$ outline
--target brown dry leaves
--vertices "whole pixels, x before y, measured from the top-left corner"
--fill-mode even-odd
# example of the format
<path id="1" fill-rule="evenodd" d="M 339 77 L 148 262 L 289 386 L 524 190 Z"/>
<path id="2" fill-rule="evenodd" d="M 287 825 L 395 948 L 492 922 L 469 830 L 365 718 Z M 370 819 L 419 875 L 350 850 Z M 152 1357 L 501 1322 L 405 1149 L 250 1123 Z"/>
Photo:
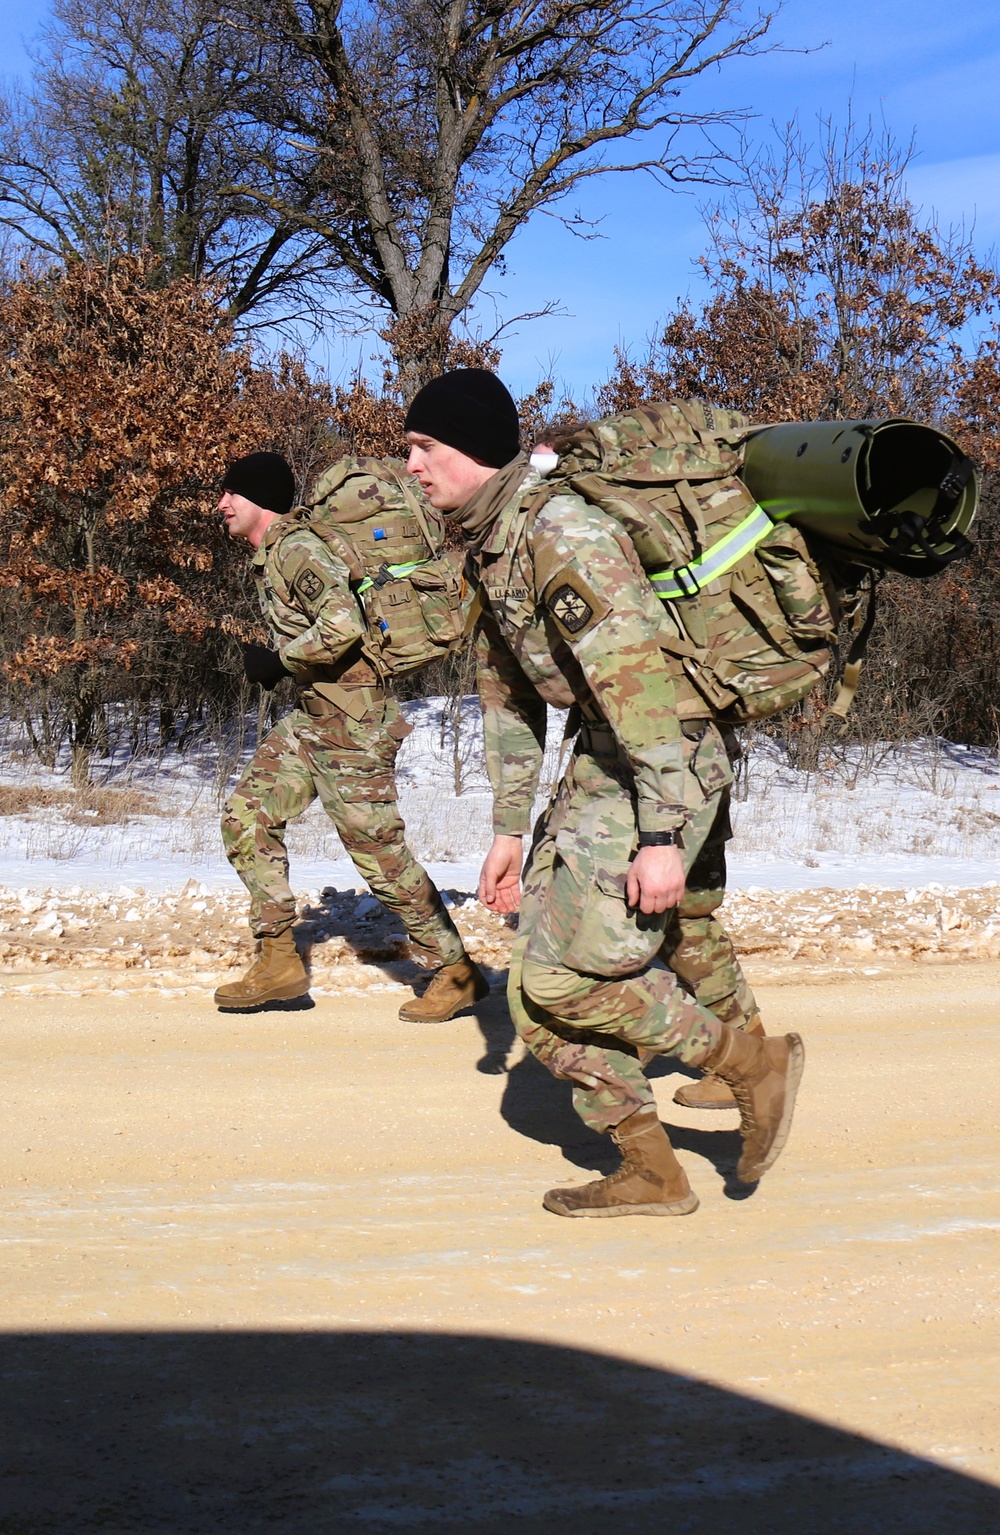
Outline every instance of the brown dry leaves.
<path id="1" fill-rule="evenodd" d="M 309 380 L 301 364 L 284 357 L 270 370 L 256 365 L 247 347 L 237 347 L 216 291 L 185 277 L 165 284 L 154 261 L 128 257 L 106 267 L 78 262 L 43 276 L 27 274 L 0 295 L 0 330 L 5 429 L 0 446 L 0 584 L 13 592 L 22 617 L 20 637 L 7 651 L 9 677 L 27 686 L 71 668 L 126 668 L 165 631 L 199 645 L 227 612 L 247 621 L 241 563 L 230 557 L 216 507 L 221 476 L 232 457 L 266 447 L 288 451 L 304 476 L 330 442 L 329 393 Z"/>

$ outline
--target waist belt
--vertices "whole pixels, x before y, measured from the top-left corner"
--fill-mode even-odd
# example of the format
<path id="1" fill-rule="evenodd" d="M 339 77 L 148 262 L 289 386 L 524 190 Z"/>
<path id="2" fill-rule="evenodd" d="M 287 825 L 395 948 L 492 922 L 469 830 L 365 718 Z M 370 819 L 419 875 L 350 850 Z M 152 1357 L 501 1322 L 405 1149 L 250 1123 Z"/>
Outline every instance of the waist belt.
<path id="1" fill-rule="evenodd" d="M 315 688 L 303 691 L 299 698 L 299 705 L 310 717 L 320 719 L 345 714 L 357 721 L 361 720 L 370 710 L 374 702 L 382 698 L 381 692 L 368 687 L 349 688 L 333 683 L 320 683 Z"/>

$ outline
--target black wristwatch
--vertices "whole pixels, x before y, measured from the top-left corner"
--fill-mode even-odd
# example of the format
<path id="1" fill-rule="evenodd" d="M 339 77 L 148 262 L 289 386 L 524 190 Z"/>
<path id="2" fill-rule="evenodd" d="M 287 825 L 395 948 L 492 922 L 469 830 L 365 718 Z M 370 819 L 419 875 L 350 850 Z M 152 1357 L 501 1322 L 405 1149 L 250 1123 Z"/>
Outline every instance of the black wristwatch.
<path id="1" fill-rule="evenodd" d="M 684 847 L 680 830 L 675 830 L 655 832 L 639 832 L 638 845 L 640 849 L 646 847 L 675 846 L 679 848 Z"/>

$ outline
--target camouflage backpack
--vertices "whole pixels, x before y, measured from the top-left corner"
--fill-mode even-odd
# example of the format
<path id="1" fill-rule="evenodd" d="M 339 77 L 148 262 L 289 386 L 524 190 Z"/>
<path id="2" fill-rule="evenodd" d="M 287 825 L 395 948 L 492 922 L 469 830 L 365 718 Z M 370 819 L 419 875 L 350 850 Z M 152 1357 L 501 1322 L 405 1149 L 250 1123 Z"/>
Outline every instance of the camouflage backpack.
<path id="1" fill-rule="evenodd" d="M 593 423 L 557 444 L 560 463 L 548 482 L 559 481 L 611 516 L 626 530 L 672 624 L 661 646 L 673 655 L 713 714 L 734 724 L 769 717 L 803 699 L 831 666 L 839 604 L 832 581 L 819 569 L 802 533 L 786 522 L 774 523 L 755 501 L 738 476 L 747 418 L 691 400 L 653 404 Z"/>
<path id="2" fill-rule="evenodd" d="M 363 651 L 382 678 L 418 670 L 456 646 L 472 625 L 474 593 L 464 578 L 464 553 L 446 548 L 443 520 L 408 483 L 403 463 L 389 459 L 344 457 L 319 477 L 298 515 L 346 564 L 367 625 Z"/>

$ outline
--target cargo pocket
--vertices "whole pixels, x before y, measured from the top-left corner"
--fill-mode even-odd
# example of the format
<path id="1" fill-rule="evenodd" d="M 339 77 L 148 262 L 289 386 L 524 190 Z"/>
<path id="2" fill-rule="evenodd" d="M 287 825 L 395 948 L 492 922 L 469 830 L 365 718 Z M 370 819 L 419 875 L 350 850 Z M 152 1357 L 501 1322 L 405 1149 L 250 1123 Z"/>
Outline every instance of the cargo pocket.
<path id="1" fill-rule="evenodd" d="M 632 974 L 646 967 L 660 950 L 670 912 L 646 915 L 628 906 L 626 897 L 627 863 L 621 868 L 611 868 L 606 864 L 591 865 L 588 877 L 574 879 L 572 889 L 567 880 L 559 881 L 565 865 L 557 872 L 552 892 L 568 921 L 561 963 L 577 972 L 612 978 Z"/>

